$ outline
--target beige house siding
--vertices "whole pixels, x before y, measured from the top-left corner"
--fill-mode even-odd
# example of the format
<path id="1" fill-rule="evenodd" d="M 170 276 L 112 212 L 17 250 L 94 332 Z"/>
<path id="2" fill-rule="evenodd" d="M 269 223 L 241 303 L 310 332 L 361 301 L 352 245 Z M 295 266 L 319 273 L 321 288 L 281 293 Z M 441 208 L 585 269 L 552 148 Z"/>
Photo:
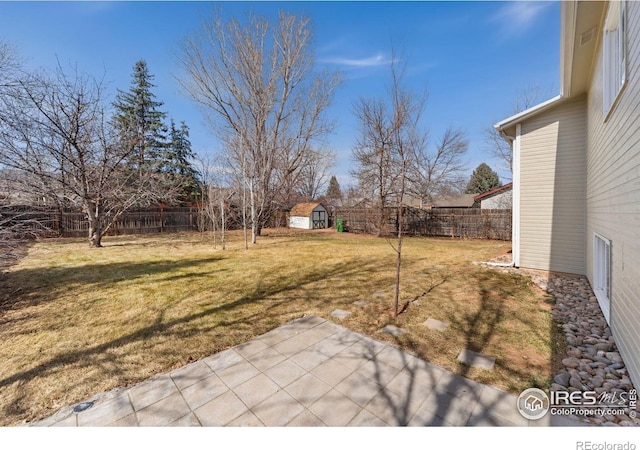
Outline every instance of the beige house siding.
<path id="1" fill-rule="evenodd" d="M 520 143 L 520 193 L 520 267 L 580 274 L 586 273 L 584 243 L 586 211 L 585 207 L 586 167 L 585 155 L 586 139 L 586 97 L 565 102 L 522 123 Z"/>
<path id="2" fill-rule="evenodd" d="M 587 275 L 593 286 L 593 237 L 596 232 L 611 241 L 611 276 L 610 321 L 614 336 L 635 385 L 640 386 L 640 282 L 640 3 L 627 1 L 627 82 L 606 122 L 603 111 L 602 48 L 601 43 L 595 58 L 594 70 L 590 85 L 588 104 L 588 123 L 586 168 L 588 181 L 586 188 L 587 220 L 585 243 L 587 254 Z"/>

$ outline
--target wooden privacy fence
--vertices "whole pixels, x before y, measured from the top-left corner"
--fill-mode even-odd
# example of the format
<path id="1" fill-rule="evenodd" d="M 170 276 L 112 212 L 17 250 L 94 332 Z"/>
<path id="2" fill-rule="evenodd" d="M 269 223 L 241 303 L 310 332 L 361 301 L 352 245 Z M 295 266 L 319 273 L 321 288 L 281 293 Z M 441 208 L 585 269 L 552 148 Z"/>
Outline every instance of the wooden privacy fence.
<path id="1" fill-rule="evenodd" d="M 170 208 L 153 208 L 128 210 L 119 218 L 109 231 L 107 235 L 156 233 L 198 230 L 198 221 L 199 209 L 188 207 L 172 207 Z M 67 237 L 83 237 L 88 236 L 88 223 L 84 213 L 72 211 L 61 211 L 54 209 L 46 209 L 30 210 L 26 207 L 12 208 L 14 213 L 19 211 L 15 220 L 37 222 L 47 229 L 47 235 Z"/>
<path id="2" fill-rule="evenodd" d="M 469 238 L 484 239 L 511 240 L 512 227 L 511 216 L 511 210 L 500 210 L 475 208 L 463 209 L 459 208 L 435 209 L 430 210 L 404 207 L 404 234 L 409 235 L 431 237 Z M 380 226 L 380 210 L 373 208 L 338 208 L 335 213 L 334 219 L 343 219 L 348 230 L 354 232 L 377 233 Z M 385 213 L 385 222 L 383 234 L 397 234 L 397 208 L 386 208 Z"/>

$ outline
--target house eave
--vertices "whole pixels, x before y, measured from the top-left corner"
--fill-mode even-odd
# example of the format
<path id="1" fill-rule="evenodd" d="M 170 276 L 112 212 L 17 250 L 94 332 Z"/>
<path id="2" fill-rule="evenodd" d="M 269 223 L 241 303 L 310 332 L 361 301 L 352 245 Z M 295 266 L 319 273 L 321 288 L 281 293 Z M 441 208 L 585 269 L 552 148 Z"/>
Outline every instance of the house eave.
<path id="1" fill-rule="evenodd" d="M 537 115 L 553 107 L 562 102 L 564 98 L 561 94 L 535 106 L 516 114 L 497 123 L 494 126 L 497 130 L 510 136 L 515 136 L 508 132 L 512 128 L 517 124 Z"/>

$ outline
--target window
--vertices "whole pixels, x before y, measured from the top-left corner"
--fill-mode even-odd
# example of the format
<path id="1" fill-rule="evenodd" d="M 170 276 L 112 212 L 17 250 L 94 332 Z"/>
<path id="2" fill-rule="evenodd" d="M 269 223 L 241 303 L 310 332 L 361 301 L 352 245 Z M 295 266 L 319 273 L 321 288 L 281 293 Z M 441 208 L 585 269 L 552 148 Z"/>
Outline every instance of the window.
<path id="1" fill-rule="evenodd" d="M 605 117 L 609 114 L 626 80 L 626 67 L 625 12 L 626 10 L 625 1 L 611 1 L 605 22 L 603 40 L 603 104 Z"/>
<path id="2" fill-rule="evenodd" d="M 594 292 L 607 322 L 609 322 L 610 301 L 611 287 L 611 245 L 609 240 L 597 234 L 594 234 L 594 249 L 593 272 Z"/>

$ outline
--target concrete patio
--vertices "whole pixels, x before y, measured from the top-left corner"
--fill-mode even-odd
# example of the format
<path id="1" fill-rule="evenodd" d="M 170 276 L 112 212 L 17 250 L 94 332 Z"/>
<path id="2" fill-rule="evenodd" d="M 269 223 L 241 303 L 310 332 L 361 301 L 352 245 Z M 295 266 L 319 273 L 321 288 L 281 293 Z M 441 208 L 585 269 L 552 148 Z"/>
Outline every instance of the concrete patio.
<path id="1" fill-rule="evenodd" d="M 29 425 L 36 426 L 373 426 L 518 426 L 579 425 L 566 419 L 546 417 L 537 421 L 525 420 L 516 409 L 516 396 L 498 389 L 469 380 L 390 346 L 316 316 L 307 316 L 284 325 L 250 341 L 165 374 L 159 375 L 132 387 L 100 394 L 86 402 L 64 408 L 49 418 Z"/>

